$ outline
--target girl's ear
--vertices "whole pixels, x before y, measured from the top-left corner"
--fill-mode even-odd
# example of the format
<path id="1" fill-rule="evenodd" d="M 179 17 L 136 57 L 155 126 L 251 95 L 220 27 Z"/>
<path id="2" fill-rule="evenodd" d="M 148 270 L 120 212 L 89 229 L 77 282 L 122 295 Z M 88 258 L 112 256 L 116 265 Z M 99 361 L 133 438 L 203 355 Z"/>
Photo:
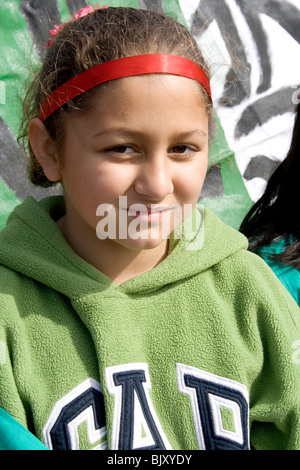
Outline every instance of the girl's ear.
<path id="1" fill-rule="evenodd" d="M 57 147 L 55 143 L 49 135 L 47 130 L 42 121 L 38 118 L 34 118 L 29 122 L 28 131 L 28 135 L 31 147 L 39 163 L 43 169 L 44 173 L 48 180 L 53 182 L 61 180 L 60 164 L 58 156 Z"/>

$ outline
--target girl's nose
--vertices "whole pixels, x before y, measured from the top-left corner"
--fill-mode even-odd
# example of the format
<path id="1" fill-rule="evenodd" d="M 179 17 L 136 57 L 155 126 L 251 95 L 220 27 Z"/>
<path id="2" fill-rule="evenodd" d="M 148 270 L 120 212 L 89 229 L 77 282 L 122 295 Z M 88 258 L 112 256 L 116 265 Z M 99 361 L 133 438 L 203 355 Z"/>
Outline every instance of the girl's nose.
<path id="1" fill-rule="evenodd" d="M 139 168 L 138 174 L 135 181 L 135 189 L 138 194 L 158 202 L 162 201 L 174 191 L 171 167 L 171 162 L 167 159 L 165 155 L 157 155 L 152 158 L 144 162 Z"/>

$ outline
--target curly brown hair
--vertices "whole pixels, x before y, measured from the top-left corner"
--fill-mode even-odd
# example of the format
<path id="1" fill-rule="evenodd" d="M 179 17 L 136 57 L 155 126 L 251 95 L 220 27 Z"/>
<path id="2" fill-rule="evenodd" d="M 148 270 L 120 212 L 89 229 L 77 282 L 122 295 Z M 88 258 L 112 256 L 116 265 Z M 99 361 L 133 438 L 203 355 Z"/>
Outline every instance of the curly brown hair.
<path id="1" fill-rule="evenodd" d="M 47 179 L 35 156 L 28 140 L 28 125 L 31 119 L 38 117 L 39 109 L 42 102 L 51 92 L 74 76 L 98 64 L 125 57 L 143 54 L 159 53 L 172 54 L 188 58 L 200 66 L 210 78 L 210 71 L 195 40 L 189 31 L 185 27 L 168 16 L 151 11 L 124 7 L 109 7 L 104 9 L 99 9 L 80 18 L 67 22 L 59 31 L 53 42 L 47 51 L 41 67 L 35 74 L 24 100 L 23 111 L 23 117 L 19 139 L 27 150 L 30 157 L 29 170 L 29 178 L 33 184 L 45 187 L 55 184 Z M 87 109 L 91 102 L 91 98 L 97 91 L 97 87 L 70 101 L 52 115 L 47 118 L 44 123 L 50 136 L 55 142 L 60 150 L 64 139 L 64 130 L 63 121 L 69 113 Z M 210 129 L 213 129 L 212 106 L 207 93 L 203 87 L 203 92 L 210 121 Z"/>

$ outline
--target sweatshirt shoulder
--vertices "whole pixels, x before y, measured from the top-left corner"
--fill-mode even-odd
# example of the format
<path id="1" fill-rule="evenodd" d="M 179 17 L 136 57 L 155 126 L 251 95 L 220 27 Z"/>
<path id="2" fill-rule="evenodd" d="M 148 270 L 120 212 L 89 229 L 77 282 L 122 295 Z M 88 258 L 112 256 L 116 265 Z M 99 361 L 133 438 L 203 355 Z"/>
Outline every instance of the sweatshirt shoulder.
<path id="1" fill-rule="evenodd" d="M 33 281 L 12 269 L 0 264 L 0 326 L 7 324 L 11 324 L 16 321 L 19 316 L 19 311 L 18 304 L 23 304 L 28 296 L 28 286 Z"/>
<path id="2" fill-rule="evenodd" d="M 235 228 L 225 222 L 217 215 L 213 211 L 203 206 L 200 210 L 202 214 L 203 220 L 203 226 L 206 240 L 209 245 L 213 245 L 215 251 L 219 252 L 220 251 L 226 253 L 226 246 L 230 253 L 234 253 L 240 249 L 247 249 L 249 244 L 247 239 L 245 235 L 240 232 Z"/>
<path id="3" fill-rule="evenodd" d="M 20 280 L 20 274 L 13 269 L 12 269 L 8 267 L 3 264 L 0 264 L 0 299 L 2 295 L 2 294 L 9 291 L 11 292 L 15 290 L 19 286 Z"/>
<path id="4" fill-rule="evenodd" d="M 230 254 L 230 256 L 222 260 L 221 265 L 224 270 L 228 269 L 231 271 L 232 277 L 246 284 L 250 290 L 253 290 L 259 293 L 259 285 L 262 290 L 268 285 L 271 289 L 277 289 L 281 284 L 279 280 L 267 263 L 258 255 L 250 251 L 245 247 L 241 247 L 241 248 Z"/>
<path id="5" fill-rule="evenodd" d="M 244 249 L 242 249 L 232 254 L 231 259 L 223 260 L 223 269 L 227 270 L 230 264 L 231 280 L 235 279 L 239 289 L 244 298 L 244 302 L 249 305 L 249 309 L 253 308 L 259 310 L 263 310 L 266 316 L 275 315 L 285 318 L 295 326 L 297 331 L 300 332 L 300 310 L 299 306 L 283 284 L 273 271 L 261 257 L 256 254 Z"/>

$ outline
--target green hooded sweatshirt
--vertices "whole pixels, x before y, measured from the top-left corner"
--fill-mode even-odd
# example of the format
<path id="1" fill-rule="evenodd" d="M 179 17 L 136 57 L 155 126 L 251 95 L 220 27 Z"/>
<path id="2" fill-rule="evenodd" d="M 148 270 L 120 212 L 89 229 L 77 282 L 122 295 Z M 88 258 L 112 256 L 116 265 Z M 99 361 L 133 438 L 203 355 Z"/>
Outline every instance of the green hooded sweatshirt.
<path id="1" fill-rule="evenodd" d="M 200 223 L 196 231 L 186 220 L 182 238 L 172 235 L 168 256 L 154 269 L 118 285 L 79 257 L 67 243 L 55 223 L 64 213 L 63 198 L 51 197 L 39 202 L 29 197 L 14 210 L 0 236 L 0 406 L 51 449 L 147 449 L 151 450 L 232 449 L 300 449 L 300 322 L 299 307 L 263 260 L 248 251 L 245 237 L 220 221 L 212 212 L 198 208 L 193 213 L 199 215 Z"/>

